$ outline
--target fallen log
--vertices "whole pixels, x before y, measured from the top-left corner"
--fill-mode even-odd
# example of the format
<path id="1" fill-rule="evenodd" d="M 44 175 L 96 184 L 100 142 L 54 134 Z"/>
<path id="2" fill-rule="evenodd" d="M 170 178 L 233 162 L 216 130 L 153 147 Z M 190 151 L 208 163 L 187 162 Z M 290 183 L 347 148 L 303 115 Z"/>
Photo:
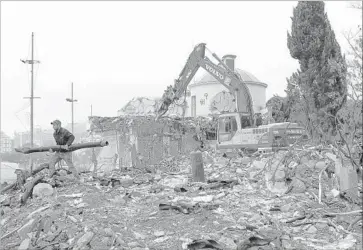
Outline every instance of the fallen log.
<path id="1" fill-rule="evenodd" d="M 4 188 L 0 191 L 0 194 L 2 194 L 8 190 L 15 188 L 17 186 L 17 182 L 13 182 L 15 183 L 10 184 Z"/>
<path id="2" fill-rule="evenodd" d="M 39 152 L 46 152 L 50 150 L 51 149 L 56 152 L 69 152 L 81 149 L 88 148 L 101 147 L 108 146 L 108 141 L 102 141 L 98 142 L 94 142 L 80 143 L 74 144 L 70 146 L 69 147 L 68 151 L 66 151 L 63 149 L 62 149 L 60 145 L 43 147 L 27 148 L 29 147 L 21 148 L 16 148 L 15 151 L 20 153 L 27 154 Z"/>
<path id="3" fill-rule="evenodd" d="M 21 204 L 24 205 L 29 197 L 32 193 L 33 189 L 36 184 L 40 182 L 40 180 L 44 178 L 44 176 L 37 176 L 32 180 L 26 183 L 25 187 L 26 189 L 24 193 L 22 194 L 21 199 Z"/>
<path id="4" fill-rule="evenodd" d="M 49 164 L 47 163 L 43 163 L 37 168 L 32 171 L 31 176 L 27 170 L 20 169 L 16 169 L 15 173 L 17 174 L 17 179 L 15 183 L 10 184 L 6 187 L 1 190 L 0 193 L 1 194 L 11 189 L 17 189 L 17 188 L 23 191 L 23 192 L 26 190 L 24 186 L 28 177 L 33 176 L 44 169 L 49 168 Z"/>
<path id="5" fill-rule="evenodd" d="M 49 163 L 44 163 L 42 164 L 37 168 L 32 171 L 32 175 L 34 175 L 43 170 L 44 169 L 49 168 Z"/>
<path id="6" fill-rule="evenodd" d="M 16 187 L 20 189 L 23 193 L 25 190 L 24 184 L 25 184 L 28 177 L 30 177 L 30 175 L 29 171 L 20 169 L 16 169 L 15 172 L 15 173 L 17 176 Z"/>

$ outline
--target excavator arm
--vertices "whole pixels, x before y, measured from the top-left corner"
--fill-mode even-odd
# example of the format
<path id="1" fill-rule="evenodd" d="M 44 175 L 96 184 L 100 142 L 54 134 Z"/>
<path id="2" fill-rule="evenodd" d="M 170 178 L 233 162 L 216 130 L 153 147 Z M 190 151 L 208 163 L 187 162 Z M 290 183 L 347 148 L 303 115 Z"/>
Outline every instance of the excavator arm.
<path id="1" fill-rule="evenodd" d="M 185 94 L 187 87 L 199 68 L 199 58 L 203 58 L 205 55 L 205 44 L 201 43 L 202 44 L 197 45 L 189 56 L 187 61 L 178 78 L 174 80 L 174 86 L 168 86 L 163 95 L 161 101 L 161 105 L 158 111 L 156 119 L 157 119 L 163 115 L 167 112 L 169 107 L 174 101 L 178 99 Z"/>
<path id="2" fill-rule="evenodd" d="M 218 61 L 220 65 L 214 63 L 205 55 L 206 47 L 206 43 L 199 43 L 190 55 L 185 66 L 179 75 L 178 79 L 175 80 L 174 86 L 169 86 L 162 96 L 160 107 L 157 114 L 157 119 L 166 113 L 170 105 L 184 95 L 189 84 L 199 68 L 202 67 L 216 79 L 232 93 L 235 95 L 236 101 L 236 111 L 249 115 L 252 122 L 253 118 L 252 99 L 248 88 L 239 75 L 228 68 L 220 58 L 216 54 L 212 54 Z M 243 92 L 243 95 L 239 94 Z"/>

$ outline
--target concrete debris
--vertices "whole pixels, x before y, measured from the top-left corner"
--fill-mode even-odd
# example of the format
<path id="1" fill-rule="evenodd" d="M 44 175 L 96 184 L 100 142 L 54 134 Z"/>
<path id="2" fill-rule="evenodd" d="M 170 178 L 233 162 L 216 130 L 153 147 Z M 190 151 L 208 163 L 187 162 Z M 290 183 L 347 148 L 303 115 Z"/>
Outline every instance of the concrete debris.
<path id="1" fill-rule="evenodd" d="M 317 229 L 315 226 L 310 226 L 306 232 L 310 234 L 316 234 L 318 230 Z"/>
<path id="2" fill-rule="evenodd" d="M 18 249 L 19 250 L 28 250 L 30 248 L 31 244 L 31 239 L 27 238 L 28 239 L 24 239 L 21 243 Z"/>
<path id="3" fill-rule="evenodd" d="M 201 202 L 208 203 L 213 201 L 214 197 L 213 195 L 206 195 L 208 196 L 204 196 L 194 197 L 193 200 L 195 202 Z"/>
<path id="4" fill-rule="evenodd" d="M 167 187 L 174 188 L 178 186 L 182 186 L 187 184 L 188 182 L 188 178 L 183 176 L 180 176 L 176 177 L 168 177 L 163 180 L 162 181 L 162 185 L 166 186 Z"/>
<path id="5" fill-rule="evenodd" d="M 77 250 L 81 250 L 85 248 L 90 242 L 92 239 L 94 235 L 94 233 L 92 232 L 88 232 L 86 233 L 78 240 L 76 246 L 72 249 Z"/>
<path id="6" fill-rule="evenodd" d="M 47 183 L 40 183 L 36 185 L 35 185 L 33 189 L 33 196 L 36 197 L 41 197 L 54 195 L 53 194 L 54 191 L 51 185 Z"/>
<path id="7" fill-rule="evenodd" d="M 163 231 L 158 231 L 154 232 L 154 234 L 156 237 L 160 237 L 165 235 L 165 232 Z"/>
<path id="8" fill-rule="evenodd" d="M 58 174 L 61 176 L 67 176 L 67 174 L 68 174 L 66 170 L 62 169 L 63 170 L 58 171 Z"/>
<path id="9" fill-rule="evenodd" d="M 0 198 L 0 205 L 3 206 L 10 206 L 11 200 L 10 202 L 10 197 L 6 195 L 1 195 Z"/>
<path id="10" fill-rule="evenodd" d="M 343 166 L 348 164 L 331 150 L 321 151 L 305 148 L 242 157 L 238 154 L 226 157 L 212 149 L 206 149 L 202 154 L 204 168 L 205 182 L 193 182 L 190 155 L 171 156 L 142 169 L 138 168 L 125 168 L 103 173 L 94 178 L 93 173 L 82 173 L 85 183 L 74 182 L 38 183 L 33 190 L 33 197 L 28 199 L 27 203 L 19 207 L 12 201 L 18 198 L 20 190 L 10 190 L 0 196 L 0 203 L 4 219 L 0 221 L 4 235 L 1 239 L 3 246 L 14 246 L 24 249 L 34 248 L 45 249 L 200 249 L 206 248 L 213 249 L 352 249 L 361 247 L 362 219 L 361 202 L 353 197 L 362 198 L 362 183 L 356 180 L 354 192 L 348 192 L 342 188 L 351 187 L 348 178 L 352 171 L 344 171 Z M 319 189 L 321 194 L 321 203 L 319 203 Z M 41 182 L 51 182 L 46 178 Z"/>

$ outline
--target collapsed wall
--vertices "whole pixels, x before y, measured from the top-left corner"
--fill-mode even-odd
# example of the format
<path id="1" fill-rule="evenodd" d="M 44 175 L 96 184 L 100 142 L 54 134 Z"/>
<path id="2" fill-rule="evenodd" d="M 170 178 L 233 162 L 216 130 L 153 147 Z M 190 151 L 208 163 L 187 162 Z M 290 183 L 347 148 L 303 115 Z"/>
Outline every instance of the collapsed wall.
<path id="1" fill-rule="evenodd" d="M 179 118 L 163 117 L 156 121 L 154 116 L 131 116 L 110 117 L 89 117 L 89 131 L 95 136 L 100 136 L 109 142 L 109 146 L 102 149 L 98 157 L 100 165 L 104 159 L 109 159 L 113 157 L 116 152 L 118 155 L 118 162 L 117 166 L 130 167 L 136 164 L 134 158 L 141 159 L 143 165 L 152 165 L 157 163 L 167 157 L 188 154 L 201 144 L 194 139 L 196 132 L 196 128 L 197 122 L 207 118 Z"/>

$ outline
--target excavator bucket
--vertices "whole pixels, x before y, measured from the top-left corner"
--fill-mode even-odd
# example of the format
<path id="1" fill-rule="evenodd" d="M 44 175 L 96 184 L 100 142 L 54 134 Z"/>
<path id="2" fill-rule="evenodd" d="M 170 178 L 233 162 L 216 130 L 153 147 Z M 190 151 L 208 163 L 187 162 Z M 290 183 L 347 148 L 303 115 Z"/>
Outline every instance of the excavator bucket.
<path id="1" fill-rule="evenodd" d="M 156 116 L 155 121 L 158 121 L 160 118 L 161 117 L 166 113 L 167 113 L 168 109 L 164 103 L 163 103 L 160 108 L 157 112 Z"/>
<path id="2" fill-rule="evenodd" d="M 160 101 L 160 106 L 157 111 L 156 116 L 156 120 L 157 120 L 167 112 L 169 107 L 174 100 L 175 98 L 175 90 L 172 86 L 168 86 L 163 95 Z"/>
<path id="3" fill-rule="evenodd" d="M 162 97 L 160 107 L 157 112 L 156 117 L 156 121 L 162 116 L 167 113 L 169 106 L 176 100 L 177 100 L 183 96 L 185 92 L 188 85 L 191 81 L 200 66 L 199 64 L 199 60 L 203 60 L 205 53 L 205 43 L 201 43 L 194 47 L 193 52 L 189 56 L 187 62 L 179 75 L 178 79 L 175 79 L 174 86 L 169 86 L 164 93 Z"/>

